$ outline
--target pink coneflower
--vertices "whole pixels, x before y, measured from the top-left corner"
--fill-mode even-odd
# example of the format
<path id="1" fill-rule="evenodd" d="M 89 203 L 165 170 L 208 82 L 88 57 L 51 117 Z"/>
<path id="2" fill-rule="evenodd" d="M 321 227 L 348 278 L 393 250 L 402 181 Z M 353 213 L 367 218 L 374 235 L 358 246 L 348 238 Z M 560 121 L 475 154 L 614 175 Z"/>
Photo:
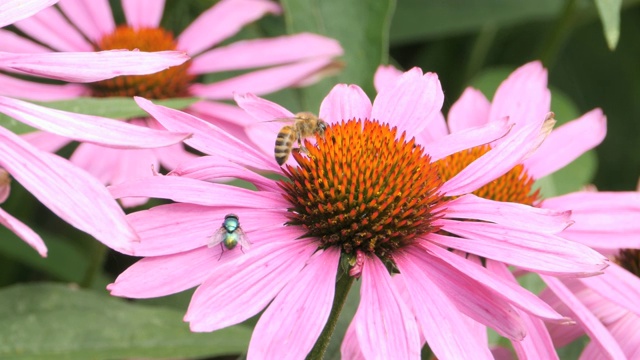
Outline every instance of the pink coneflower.
<path id="1" fill-rule="evenodd" d="M 132 253 L 131 243 L 139 238 L 127 223 L 123 211 L 113 200 L 104 186 L 88 174 L 65 159 L 39 150 L 5 128 L 0 127 L 0 203 L 5 201 L 9 194 L 11 175 L 53 212 L 75 227 L 90 234 L 100 241 L 117 250 Z M 34 127 L 80 140 L 126 148 L 162 146 L 174 144 L 188 135 L 154 130 L 133 126 L 109 119 L 76 114 L 49 109 L 0 95 L 0 112 Z M 187 61 L 186 55 L 175 52 L 160 54 L 152 54 L 137 52 L 119 52 L 115 53 L 63 53 L 30 57 L 0 52 L 0 68 L 62 79 L 91 81 L 102 80 L 127 72 L 127 68 L 137 59 L 143 65 L 131 73 L 148 73 Z M 0 25 L 7 25 L 50 5 L 56 1 L 4 1 L 0 7 Z M 46 257 L 47 249 L 41 238 L 27 226 L 0 208 L 0 223 L 10 229 L 42 255 Z M 97 58 L 110 60 L 111 64 L 104 66 L 99 63 L 94 67 L 81 62 Z M 78 61 L 84 66 L 80 71 L 77 67 Z M 119 70 L 115 69 L 119 65 L 123 67 Z M 70 66 L 75 60 L 75 67 Z"/>
<path id="2" fill-rule="evenodd" d="M 187 52 L 194 60 L 159 73 L 147 76 L 128 76 L 87 84 L 50 85 L 8 77 L 3 77 L 11 86 L 0 91 L 12 96 L 35 100 L 55 100 L 89 96 L 101 97 L 116 96 L 139 96 L 156 99 L 190 96 L 207 99 L 191 105 L 188 111 L 229 130 L 239 136 L 248 117 L 242 110 L 220 101 L 231 100 L 233 91 L 252 92 L 263 94 L 307 83 L 334 63 L 333 58 L 343 51 L 335 40 L 308 33 L 270 38 L 246 40 L 219 46 L 222 41 L 234 35 L 244 26 L 268 14 L 278 14 L 282 11 L 276 2 L 264 0 L 222 0 L 203 13 L 177 37 L 159 25 L 164 12 L 164 1 L 123 0 L 122 5 L 127 23 L 120 25 L 115 24 L 108 0 L 61 0 L 58 5 L 15 24 L 23 32 L 43 45 L 39 45 L 9 32 L 0 32 L 0 50 L 23 52 L 26 47 L 30 52 L 85 51 L 116 49 L 138 49 L 146 51 L 178 50 Z M 157 169 L 163 166 L 169 169 L 194 156 L 181 146 L 153 150 L 129 151 L 116 150 L 92 144 L 81 144 L 71 157 L 71 161 L 84 168 L 106 183 L 118 183 L 125 180 L 147 175 L 151 164 Z M 232 71 L 246 71 L 246 73 L 212 83 L 196 82 L 198 76 L 214 73 L 223 74 Z M 56 150 L 56 146 L 64 145 L 64 140 L 44 139 L 42 135 L 32 134 L 28 139 L 36 144 L 44 142 L 52 145 L 46 150 Z M 132 121 L 138 125 L 159 128 L 159 124 L 152 119 Z M 99 165 L 92 160 L 98 156 L 102 159 Z M 124 205 L 137 205 L 127 199 Z"/>
<path id="3" fill-rule="evenodd" d="M 524 326 L 515 309 L 549 321 L 566 321 L 532 293 L 459 256 L 459 250 L 545 274 L 579 276 L 599 273 L 606 265 L 605 258 L 587 247 L 553 235 L 569 225 L 568 213 L 482 199 L 459 189 L 480 187 L 519 163 L 540 141 L 542 125 L 526 125 L 453 178 L 442 182 L 436 161 L 456 151 L 492 141 L 509 131 L 505 124 L 470 130 L 462 136 L 441 138 L 437 145 L 428 149 L 411 137 L 441 108 L 443 96 L 437 76 L 414 68 L 402 75 L 396 85 L 380 92 L 372 104 L 359 86 L 338 84 L 323 101 L 319 116 L 329 124 L 323 137 L 316 137 L 316 144 L 305 141 L 306 153 L 293 151 L 293 164 L 280 169 L 274 158 L 213 125 L 188 114 L 137 99 L 140 106 L 170 130 L 194 133 L 184 142 L 209 155 L 178 166 L 169 176 L 152 177 L 110 187 L 114 197 L 146 196 L 172 199 L 177 202 L 130 214 L 131 223 L 143 239 L 134 250 L 145 257 L 124 272 L 108 288 L 113 295 L 140 298 L 163 296 L 197 286 L 185 318 L 193 331 L 211 331 L 242 322 L 266 308 L 256 326 L 248 352 L 248 358 L 304 358 L 310 351 L 314 357 L 321 356 L 349 287 L 356 276 L 362 281 L 360 305 L 353 321 L 356 336 L 365 358 L 418 359 L 422 335 L 439 358 L 492 357 L 487 345 L 467 331 L 470 317 L 515 340 L 525 337 Z M 228 213 L 236 214 L 252 246 L 248 249 L 225 250 L 222 246 L 206 246 Z M 261 121 L 294 117 L 289 110 L 249 94 L 235 98 L 239 105 Z M 256 192 L 210 181 L 222 177 L 235 177 L 255 184 Z M 264 177 L 253 171 L 274 172 L 287 179 L 280 181 Z M 395 281 L 399 271 L 408 297 L 403 295 Z M 272 147 L 278 131 L 271 133 L 268 142 Z"/>
<path id="4" fill-rule="evenodd" d="M 571 210 L 574 224 L 559 234 L 564 238 L 587 245 L 607 255 L 616 253 L 620 248 L 640 248 L 640 194 L 633 192 L 604 192 L 582 191 L 544 200 L 538 191 L 532 191 L 536 180 L 564 167 L 583 153 L 599 144 L 606 135 L 606 118 L 600 109 L 594 109 L 581 117 L 554 130 L 540 147 L 521 163 L 499 178 L 473 192 L 478 196 L 492 200 L 514 202 L 552 210 Z M 450 110 L 447 123 L 442 117 L 435 119 L 421 136 L 428 141 L 449 133 L 456 134 L 478 126 L 501 122 L 506 116 L 515 128 L 540 122 L 540 117 L 550 110 L 550 93 L 547 87 L 547 73 L 539 62 L 532 62 L 517 69 L 499 87 L 491 103 L 479 91 L 468 88 Z M 619 275 L 625 271 L 613 263 L 602 276 L 569 280 L 542 275 L 543 280 L 573 311 L 567 314 L 580 325 L 573 328 L 587 332 L 602 353 L 614 358 L 621 356 L 622 350 L 605 328 L 588 309 L 580 305 L 574 292 L 584 289 L 598 293 L 624 308 L 637 313 L 640 309 L 635 301 L 640 295 L 640 281 L 635 277 Z M 532 321 L 528 327 L 529 337 L 513 345 L 519 355 L 533 357 L 555 355 L 551 339 L 541 321 Z M 443 179 L 450 179 L 492 147 L 485 145 L 454 154 L 441 160 Z M 390 86 L 401 77 L 401 72 L 389 67 L 381 67 L 376 76 L 376 85 L 380 89 Z M 487 262 L 487 268 L 496 268 L 498 264 Z M 511 274 L 501 270 L 502 276 L 512 278 Z M 508 136 L 496 142 L 507 141 Z"/>

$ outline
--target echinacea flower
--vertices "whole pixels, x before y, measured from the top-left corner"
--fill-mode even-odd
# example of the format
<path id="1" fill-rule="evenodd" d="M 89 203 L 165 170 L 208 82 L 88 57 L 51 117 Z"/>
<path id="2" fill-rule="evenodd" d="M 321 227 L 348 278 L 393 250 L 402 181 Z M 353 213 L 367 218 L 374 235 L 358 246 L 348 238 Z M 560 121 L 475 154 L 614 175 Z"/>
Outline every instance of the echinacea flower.
<path id="1" fill-rule="evenodd" d="M 600 143 L 606 135 L 606 118 L 600 109 L 595 109 L 553 131 L 539 148 L 506 174 L 473 192 L 477 196 L 498 201 L 514 202 L 556 211 L 571 210 L 574 224 L 560 233 L 561 237 L 589 246 L 605 255 L 615 254 L 621 249 L 640 249 L 640 194 L 636 192 L 606 192 L 582 191 L 545 199 L 533 187 L 535 181 L 560 169 Z M 447 134 L 461 133 L 475 127 L 508 120 L 516 128 L 540 122 L 545 113 L 550 111 L 550 92 L 547 87 L 547 72 L 539 62 L 532 62 L 515 70 L 498 88 L 491 103 L 477 90 L 469 87 L 451 108 L 446 123 L 443 117 L 436 117 L 420 136 L 428 142 Z M 572 279 L 558 279 L 542 273 L 541 277 L 558 298 L 565 302 L 560 312 L 576 321 L 578 326 L 553 326 L 556 332 L 587 332 L 600 353 L 616 359 L 626 353 L 592 311 L 580 303 L 578 294 L 596 293 L 622 308 L 638 314 L 640 310 L 637 300 L 640 295 L 640 280 L 628 274 L 614 262 L 601 276 Z M 538 357 L 557 356 L 544 324 L 536 319 L 528 327 L 529 336 L 522 342 L 514 342 L 515 351 L 522 357 Z M 485 145 L 454 154 L 441 160 L 443 178 L 448 180 L 492 147 Z M 402 73 L 391 67 L 381 67 L 376 74 L 376 85 L 380 90 L 392 85 L 401 78 Z M 486 261 L 487 269 L 497 266 Z M 507 141 L 509 135 L 493 144 Z M 502 272 L 504 276 L 513 278 L 508 272 Z M 563 311 L 568 306 L 572 311 Z"/>
<path id="2" fill-rule="evenodd" d="M 192 57 L 191 61 L 154 75 L 118 77 L 114 79 L 83 84 L 47 84 L 1 75 L 0 80 L 11 86 L 0 88 L 0 93 L 25 99 L 46 101 L 75 98 L 81 96 L 105 97 L 114 96 L 139 96 L 156 99 L 191 96 L 206 99 L 189 106 L 188 111 L 226 128 L 239 136 L 248 117 L 242 110 L 221 101 L 232 100 L 232 91 L 252 92 L 263 94 L 293 86 L 306 84 L 335 63 L 333 58 L 343 53 L 341 47 L 335 40 L 307 33 L 270 38 L 246 40 L 224 45 L 219 44 L 234 35 L 246 25 L 268 14 L 278 14 L 282 11 L 277 3 L 266 0 L 221 0 L 203 13 L 176 37 L 159 25 L 164 9 L 164 1 L 121 0 L 127 24 L 116 25 L 108 0 L 61 0 L 58 5 L 16 23 L 16 27 L 42 45 L 6 31 L 0 33 L 0 49 L 17 53 L 26 52 L 53 55 L 59 52 L 123 49 L 139 49 L 145 51 L 177 50 L 186 52 Z M 150 166 L 172 169 L 178 164 L 194 156 L 179 145 L 165 148 L 129 151 L 82 143 L 74 152 L 70 160 L 89 171 L 106 184 L 114 184 L 125 180 L 147 175 Z M 48 145 L 47 150 L 54 151 L 66 143 L 65 139 L 53 139 L 51 134 L 31 134 L 26 138 L 37 146 Z M 211 83 L 197 82 L 199 76 L 210 74 L 223 74 L 233 71 L 235 75 L 224 80 Z M 162 128 L 154 119 L 133 119 L 132 124 L 154 128 Z M 125 198 L 124 205 L 131 206 L 141 203 Z M 99 155 L 102 160 L 100 165 L 91 160 Z"/>
<path id="3" fill-rule="evenodd" d="M 104 186 L 87 173 L 63 158 L 37 149 L 4 127 L 0 127 L 0 203 L 4 202 L 9 195 L 11 176 L 52 211 L 73 226 L 92 235 L 98 240 L 119 251 L 132 252 L 131 242 L 139 239 L 127 222 L 123 211 L 112 198 Z M 164 146 L 177 143 L 189 134 L 179 134 L 136 127 L 113 120 L 49 109 L 0 95 L 0 112 L 37 128 L 80 140 L 126 148 Z M 58 54 L 54 57 L 48 56 L 41 57 L 35 56 L 25 63 L 20 62 L 24 57 L 0 52 L 0 67 L 46 76 L 52 75 L 57 78 L 102 80 L 114 76 L 114 68 L 107 69 L 99 64 L 94 67 L 85 64 L 81 71 L 74 67 L 65 66 L 65 61 L 76 56 L 85 59 L 95 58 L 96 54 L 85 56 L 81 54 Z M 0 24 L 5 25 L 29 15 L 53 3 L 52 1 L 4 1 L 0 7 Z M 43 256 L 47 256 L 47 249 L 42 239 L 30 228 L 0 208 L 0 223 L 11 230 Z M 184 53 L 155 54 L 157 62 L 151 67 L 144 65 L 134 73 L 156 71 L 171 65 L 176 65 L 186 60 Z M 130 60 L 117 61 L 117 57 L 106 56 L 116 65 L 124 65 L 119 73 L 125 72 Z M 55 67 L 42 66 L 54 58 L 60 60 Z M 138 57 L 144 63 L 146 54 L 138 52 L 127 52 Z"/>
<path id="4" fill-rule="evenodd" d="M 372 103 L 359 86 L 339 84 L 323 100 L 319 115 L 328 124 L 323 137 L 316 136 L 316 143 L 304 140 L 305 151 L 293 151 L 290 165 L 280 169 L 271 155 L 194 116 L 137 98 L 138 104 L 169 130 L 194 133 L 184 142 L 208 155 L 181 165 L 166 176 L 149 177 L 110 187 L 114 197 L 145 196 L 171 199 L 176 202 L 129 214 L 130 221 L 143 240 L 134 246 L 137 254 L 143 257 L 108 286 L 112 295 L 139 298 L 163 296 L 197 286 L 185 318 L 193 331 L 212 331 L 242 322 L 263 310 L 249 345 L 248 358 L 305 358 L 325 327 L 330 328 L 354 278 L 362 279 L 360 304 L 353 320 L 356 338 L 366 358 L 418 359 L 423 336 L 439 358 L 491 358 L 488 345 L 466 331 L 470 317 L 516 340 L 524 337 L 524 327 L 514 308 L 549 321 L 567 321 L 537 297 L 521 287 L 496 277 L 480 265 L 468 262 L 458 254 L 460 250 L 550 275 L 580 276 L 598 273 L 606 266 L 606 259 L 587 247 L 553 235 L 569 225 L 568 213 L 482 199 L 459 189 L 480 187 L 510 169 L 539 144 L 542 126 L 528 124 L 448 181 L 441 181 L 436 161 L 454 152 L 495 140 L 510 131 L 506 123 L 472 129 L 460 135 L 439 138 L 438 145 L 427 148 L 412 138 L 442 106 L 443 96 L 437 76 L 414 68 L 402 75 L 396 86 L 381 91 Z M 206 246 L 228 213 L 236 214 L 252 247 L 228 250 L 221 246 Z M 274 124 L 268 120 L 294 117 L 293 113 L 269 101 L 248 94 L 235 97 L 239 105 L 268 127 Z M 234 177 L 254 184 L 256 191 L 210 182 L 220 177 Z M 275 172 L 287 180 L 270 180 L 261 172 Z M 399 292 L 395 280 L 403 281 L 408 298 Z M 267 139 L 273 147 L 277 129 Z M 323 349 L 313 349 L 316 357 Z"/>

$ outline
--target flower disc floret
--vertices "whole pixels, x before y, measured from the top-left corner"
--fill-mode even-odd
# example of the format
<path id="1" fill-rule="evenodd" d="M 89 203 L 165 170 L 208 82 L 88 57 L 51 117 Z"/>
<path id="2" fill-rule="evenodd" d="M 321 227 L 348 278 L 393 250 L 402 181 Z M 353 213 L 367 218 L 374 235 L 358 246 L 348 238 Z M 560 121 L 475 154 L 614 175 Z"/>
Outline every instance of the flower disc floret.
<path id="1" fill-rule="evenodd" d="M 306 156 L 294 150 L 293 155 L 299 166 L 287 166 L 285 173 L 291 181 L 283 181 L 279 184 L 285 192 L 285 197 L 292 205 L 289 209 L 289 225 L 297 225 L 306 228 L 306 236 L 318 238 L 322 249 L 337 245 L 344 253 L 351 254 L 360 251 L 388 261 L 396 250 L 414 242 L 417 236 L 438 230 L 433 224 L 443 209 L 443 196 L 438 190 L 442 184 L 436 165 L 431 163 L 431 159 L 413 139 L 406 141 L 404 133 L 398 137 L 396 128 L 370 120 L 361 121 L 353 119 L 329 126 L 323 138 L 317 137 L 316 146 L 305 140 Z"/>

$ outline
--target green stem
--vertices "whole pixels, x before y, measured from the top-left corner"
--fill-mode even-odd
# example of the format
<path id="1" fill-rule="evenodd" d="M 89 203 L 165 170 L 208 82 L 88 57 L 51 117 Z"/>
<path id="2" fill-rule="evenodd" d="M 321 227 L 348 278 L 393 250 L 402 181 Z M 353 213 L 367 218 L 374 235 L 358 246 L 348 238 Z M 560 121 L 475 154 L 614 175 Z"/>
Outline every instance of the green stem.
<path id="1" fill-rule="evenodd" d="M 324 328 L 319 338 L 307 357 L 307 360 L 322 360 L 329 344 L 332 335 L 334 331 L 340 314 L 347 298 L 350 289 L 353 283 L 354 278 L 345 273 L 339 274 L 338 273 L 339 278 L 336 283 L 336 290 L 330 315 Z"/>
<path id="2" fill-rule="evenodd" d="M 90 288 L 98 274 L 101 270 L 104 263 L 105 257 L 107 253 L 107 247 L 101 243 L 97 241 L 92 241 L 91 245 L 90 254 L 90 259 L 89 264 L 82 280 L 79 285 L 83 288 Z"/>
<path id="3" fill-rule="evenodd" d="M 493 24 L 485 24 L 480 30 L 472 46 L 469 58 L 466 68 L 465 77 L 465 83 L 472 79 L 475 74 L 481 69 L 485 62 L 488 53 L 497 33 L 498 28 Z"/>
<path id="4" fill-rule="evenodd" d="M 543 45 L 542 49 L 540 52 L 540 58 L 546 67 L 549 68 L 556 56 L 562 44 L 568 36 L 570 32 L 569 30 L 572 26 L 575 19 L 577 0 L 567 0 L 561 14 L 557 20 Z"/>

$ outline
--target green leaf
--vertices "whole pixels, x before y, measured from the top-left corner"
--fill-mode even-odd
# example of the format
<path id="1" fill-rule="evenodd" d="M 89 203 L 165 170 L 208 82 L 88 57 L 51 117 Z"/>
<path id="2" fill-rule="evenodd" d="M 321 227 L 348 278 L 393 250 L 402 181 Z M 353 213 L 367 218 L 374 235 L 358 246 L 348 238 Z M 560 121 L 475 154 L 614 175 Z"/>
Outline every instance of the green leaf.
<path id="1" fill-rule="evenodd" d="M 386 64 L 388 57 L 388 36 L 391 18 L 396 2 L 392 0 L 365 1 L 322 0 L 283 0 L 288 33 L 310 32 L 328 36 L 339 41 L 344 50 L 342 60 L 346 66 L 337 76 L 328 78 L 313 86 L 300 89 L 302 106 L 307 110 L 315 111 L 326 94 L 337 83 L 356 84 L 363 88 L 370 96 L 375 94 L 373 86 L 373 75 L 380 64 Z"/>
<path id="2" fill-rule="evenodd" d="M 455 35 L 475 31 L 486 25 L 501 27 L 554 18 L 561 10 L 564 2 L 555 0 L 487 0 L 483 1 L 471 0 L 446 1 L 436 0 L 403 0 L 398 2 L 396 12 L 391 27 L 391 40 L 394 45 L 404 43 Z"/>
<path id="3" fill-rule="evenodd" d="M 252 330 L 239 326 L 227 328 L 211 333 L 191 333 L 182 318 L 185 312 L 166 308 L 141 305 L 60 284 L 32 284 L 14 286 L 0 290 L 0 358 L 24 360 L 31 359 L 93 359 L 144 358 L 177 358 L 225 355 L 245 353 Z"/>
<path id="4" fill-rule="evenodd" d="M 622 0 L 595 0 L 596 5 L 603 27 L 605 37 L 610 50 L 615 50 L 620 36 L 620 13 L 622 4 Z"/>
<path id="5" fill-rule="evenodd" d="M 22 134 L 31 132 L 35 130 L 35 129 L 8 116 L 0 112 L 0 126 L 1 126 L 11 131 L 16 134 Z"/>
<path id="6" fill-rule="evenodd" d="M 139 107 L 131 97 L 113 97 L 103 98 L 81 97 L 76 99 L 50 102 L 34 102 L 43 106 L 65 111 L 83 114 L 99 116 L 110 118 L 125 119 L 149 116 L 146 112 Z M 176 109 L 183 109 L 200 100 L 197 98 L 174 98 L 176 99 L 156 100 L 152 101 L 156 104 Z"/>

